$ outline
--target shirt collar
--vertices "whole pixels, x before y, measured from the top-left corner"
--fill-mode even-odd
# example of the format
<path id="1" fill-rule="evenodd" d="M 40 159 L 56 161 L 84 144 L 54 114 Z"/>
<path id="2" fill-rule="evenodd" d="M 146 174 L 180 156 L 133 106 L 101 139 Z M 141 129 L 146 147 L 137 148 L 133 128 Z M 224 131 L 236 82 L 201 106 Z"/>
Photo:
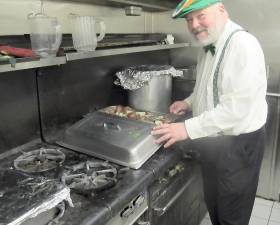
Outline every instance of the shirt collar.
<path id="1" fill-rule="evenodd" d="M 224 46 L 224 44 L 226 41 L 228 37 L 233 31 L 237 29 L 241 29 L 243 27 L 241 27 L 235 23 L 233 22 L 229 19 L 228 20 L 225 25 L 224 29 L 222 33 L 218 39 L 214 44 L 216 48 L 216 50 L 217 50 L 222 47 Z"/>

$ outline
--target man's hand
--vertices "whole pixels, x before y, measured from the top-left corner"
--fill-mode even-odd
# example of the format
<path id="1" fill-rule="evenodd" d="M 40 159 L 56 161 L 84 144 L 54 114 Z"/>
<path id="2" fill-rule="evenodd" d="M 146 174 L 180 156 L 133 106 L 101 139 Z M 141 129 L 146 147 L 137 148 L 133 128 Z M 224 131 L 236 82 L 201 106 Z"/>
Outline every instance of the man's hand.
<path id="1" fill-rule="evenodd" d="M 175 114 L 178 115 L 182 115 L 186 113 L 189 109 L 189 104 L 188 106 L 187 102 L 183 101 L 175 101 L 169 108 L 169 110 L 170 112 Z"/>
<path id="2" fill-rule="evenodd" d="M 164 143 L 164 148 L 166 148 L 170 146 L 175 143 L 175 142 L 184 140 L 188 138 L 189 137 L 187 131 L 186 131 L 184 123 L 172 123 L 170 124 L 165 124 L 154 127 L 151 133 L 153 135 L 158 135 L 160 136 L 156 141 L 157 144 Z"/>

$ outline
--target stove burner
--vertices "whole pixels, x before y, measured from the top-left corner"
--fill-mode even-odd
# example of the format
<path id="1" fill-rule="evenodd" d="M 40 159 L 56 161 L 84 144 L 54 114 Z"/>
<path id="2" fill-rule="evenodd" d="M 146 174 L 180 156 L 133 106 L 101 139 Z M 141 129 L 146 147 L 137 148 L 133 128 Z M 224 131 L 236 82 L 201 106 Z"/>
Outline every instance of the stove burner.
<path id="1" fill-rule="evenodd" d="M 70 188 L 81 194 L 92 195 L 97 192 L 107 189 L 115 185 L 116 181 L 117 173 L 117 169 L 113 166 L 106 162 L 96 161 L 86 161 L 66 168 L 66 172 L 62 176 L 62 182 L 66 184 Z"/>
<path id="2" fill-rule="evenodd" d="M 58 149 L 44 148 L 42 146 L 42 148 L 25 153 L 24 153 L 16 159 L 14 161 L 14 167 L 18 170 L 28 173 L 44 172 L 58 167 L 59 166 L 63 163 L 65 159 L 65 155 L 59 150 Z"/>

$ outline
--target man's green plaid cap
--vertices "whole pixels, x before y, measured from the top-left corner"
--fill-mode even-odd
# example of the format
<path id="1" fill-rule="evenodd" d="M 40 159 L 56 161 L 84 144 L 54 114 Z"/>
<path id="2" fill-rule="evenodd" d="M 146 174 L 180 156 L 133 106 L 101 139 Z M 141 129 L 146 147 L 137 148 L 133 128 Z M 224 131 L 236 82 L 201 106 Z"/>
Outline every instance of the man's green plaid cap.
<path id="1" fill-rule="evenodd" d="M 211 5 L 222 1 L 220 0 L 184 0 L 180 2 L 176 8 L 172 16 L 174 19 L 177 18 L 181 18 L 185 16 L 187 14 L 191 12 L 205 8 L 206 8 Z"/>

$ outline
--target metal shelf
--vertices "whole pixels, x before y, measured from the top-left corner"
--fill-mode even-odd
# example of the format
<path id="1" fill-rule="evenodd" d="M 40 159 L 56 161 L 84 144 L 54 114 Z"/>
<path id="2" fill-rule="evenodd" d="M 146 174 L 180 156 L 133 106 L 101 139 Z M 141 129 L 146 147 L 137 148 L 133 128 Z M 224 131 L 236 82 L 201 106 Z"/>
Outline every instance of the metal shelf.
<path id="1" fill-rule="evenodd" d="M 79 53 L 81 52 L 70 53 L 66 53 L 66 56 L 58 57 L 42 58 L 38 58 L 32 59 L 28 61 L 20 61 L 16 63 L 14 67 L 9 63 L 0 65 L 0 73 L 21 70 L 37 68 L 42 67 L 52 66 L 65 64 L 70 61 L 93 58 L 100 57 L 108 56 L 125 54 L 142 52 L 153 51 L 173 49 L 187 47 L 190 45 L 187 43 L 179 43 L 181 44 L 161 45 L 146 46 L 136 47 L 131 47 L 111 49 L 102 50 L 98 50 L 91 52 L 87 52 Z"/>
<path id="2" fill-rule="evenodd" d="M 187 47 L 191 46 L 187 43 L 179 43 L 181 44 L 161 45 L 146 46 L 134 47 L 130 47 L 113 49 L 99 50 L 98 50 L 91 52 L 83 52 L 67 53 L 66 56 L 66 60 L 69 61 L 91 58 L 108 56 L 126 54 L 134 53 L 151 51 L 164 50 Z"/>
<path id="3" fill-rule="evenodd" d="M 145 10 L 152 12 L 159 12 L 173 10 L 179 2 L 180 1 L 168 0 L 49 0 L 52 1 L 69 1 L 81 3 L 94 4 L 106 6 L 111 7 L 123 8 L 126 6 L 137 6 L 142 7 L 144 11 Z"/>
<path id="4" fill-rule="evenodd" d="M 13 71 L 29 69 L 43 67 L 58 65 L 65 64 L 66 62 L 66 57 L 62 56 L 64 57 L 57 57 L 43 58 L 39 58 L 34 60 L 22 62 L 17 62 L 13 68 L 11 64 L 4 64 L 0 65 L 0 73 Z"/>

